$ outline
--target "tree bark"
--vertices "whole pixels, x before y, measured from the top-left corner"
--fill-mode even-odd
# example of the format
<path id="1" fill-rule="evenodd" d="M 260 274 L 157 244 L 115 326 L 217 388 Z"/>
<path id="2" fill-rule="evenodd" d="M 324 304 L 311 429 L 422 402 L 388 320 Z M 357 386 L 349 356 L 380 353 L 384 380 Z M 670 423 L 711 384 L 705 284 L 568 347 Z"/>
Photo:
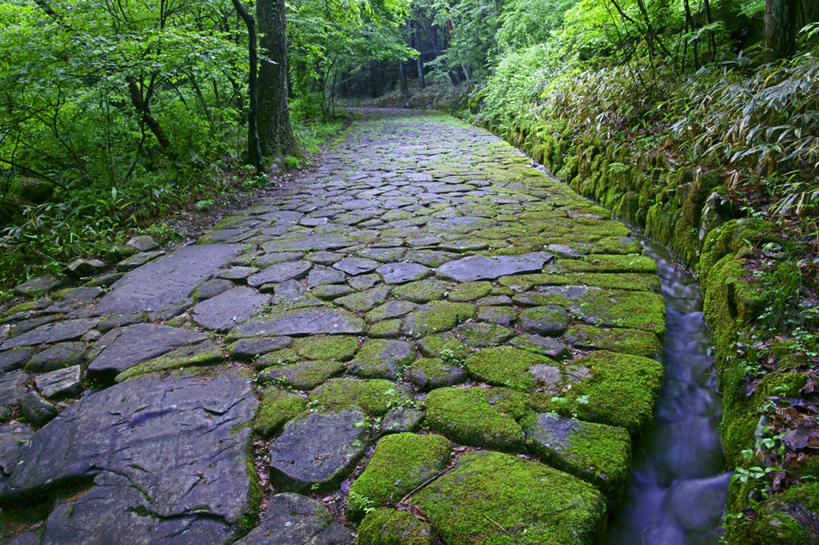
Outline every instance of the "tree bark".
<path id="1" fill-rule="evenodd" d="M 151 93 L 150 89 L 144 96 L 135 78 L 127 75 L 126 80 L 128 87 L 131 100 L 134 107 L 141 115 L 144 122 L 154 135 L 163 151 L 171 160 L 176 160 L 176 156 L 171 146 L 170 141 L 157 120 L 153 117 L 149 104 Z"/>
<path id="2" fill-rule="evenodd" d="M 415 47 L 418 52 L 417 63 L 417 69 L 419 81 L 419 87 L 422 91 L 425 87 L 424 75 L 423 66 L 423 52 L 421 48 L 421 30 L 420 26 L 416 21 L 415 26 L 415 40 L 416 42 Z"/>
<path id="3" fill-rule="evenodd" d="M 796 22 L 797 12 L 796 0 L 766 0 L 764 23 L 763 56 L 766 62 L 771 62 L 792 56 L 795 50 L 795 40 L 797 32 Z"/>
<path id="4" fill-rule="evenodd" d="M 290 155 L 296 151 L 296 146 L 290 123 L 288 105 L 288 71 L 285 8 L 285 0 L 258 0 L 256 6 L 256 17 L 260 34 L 261 60 L 258 78 L 258 131 L 262 154 L 278 156 Z"/>
<path id="5" fill-rule="evenodd" d="M 244 22 L 248 30 L 249 76 L 248 90 L 249 98 L 248 121 L 248 161 L 255 166 L 257 174 L 264 173 L 263 155 L 261 149 L 257 125 L 258 102 L 257 73 L 258 58 L 257 49 L 257 37 L 254 19 L 244 7 L 239 0 L 232 0 L 235 9 Z"/>

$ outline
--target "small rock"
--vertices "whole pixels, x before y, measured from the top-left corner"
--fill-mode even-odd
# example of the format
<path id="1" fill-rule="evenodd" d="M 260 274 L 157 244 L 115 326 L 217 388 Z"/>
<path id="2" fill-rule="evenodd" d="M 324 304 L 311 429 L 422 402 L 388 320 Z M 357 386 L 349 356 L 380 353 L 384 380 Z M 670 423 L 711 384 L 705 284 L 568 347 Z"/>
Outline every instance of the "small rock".
<path id="1" fill-rule="evenodd" d="M 39 373 L 53 371 L 64 367 L 81 364 L 84 360 L 85 353 L 88 346 L 85 342 L 65 342 L 56 344 L 33 356 L 25 366 L 27 371 Z"/>
<path id="2" fill-rule="evenodd" d="M 20 402 L 20 408 L 23 415 L 29 422 L 36 426 L 43 426 L 55 417 L 59 412 L 56 406 L 45 399 L 38 392 L 30 391 L 26 395 Z"/>
<path id="3" fill-rule="evenodd" d="M 292 340 L 288 337 L 261 337 L 257 338 L 240 339 L 229 346 L 229 350 L 231 357 L 241 361 L 250 361 L 260 355 L 287 347 Z"/>
<path id="4" fill-rule="evenodd" d="M 29 348 L 17 348 L 0 352 L 0 374 L 19 368 L 31 355 L 33 353 L 33 349 Z"/>
<path id="5" fill-rule="evenodd" d="M 149 235 L 140 235 L 134 237 L 127 241 L 125 245 L 134 249 L 139 252 L 145 252 L 153 250 L 159 246 L 157 242 Z"/>
<path id="6" fill-rule="evenodd" d="M 108 265 L 99 259 L 86 259 L 78 258 L 66 266 L 64 270 L 65 274 L 74 278 L 80 278 L 90 276 L 104 269 Z"/>
<path id="7" fill-rule="evenodd" d="M 28 390 L 27 386 L 29 375 L 21 370 L 15 370 L 0 376 L 0 407 L 9 407 L 16 406 L 25 396 Z"/>
<path id="8" fill-rule="evenodd" d="M 82 391 L 81 378 L 81 370 L 78 364 L 73 366 L 43 374 L 35 377 L 35 385 L 42 395 L 47 398 L 65 397 L 77 395 Z"/>
<path id="9" fill-rule="evenodd" d="M 18 285 L 14 288 L 15 292 L 25 296 L 34 297 L 40 295 L 61 285 L 62 281 L 51 275 L 42 275 L 44 276 L 35 277 L 30 279 L 25 282 Z"/>
<path id="10" fill-rule="evenodd" d="M 162 255 L 165 252 L 159 251 L 152 251 L 148 252 L 140 252 L 117 263 L 116 267 L 117 271 L 124 272 L 137 268 Z"/>

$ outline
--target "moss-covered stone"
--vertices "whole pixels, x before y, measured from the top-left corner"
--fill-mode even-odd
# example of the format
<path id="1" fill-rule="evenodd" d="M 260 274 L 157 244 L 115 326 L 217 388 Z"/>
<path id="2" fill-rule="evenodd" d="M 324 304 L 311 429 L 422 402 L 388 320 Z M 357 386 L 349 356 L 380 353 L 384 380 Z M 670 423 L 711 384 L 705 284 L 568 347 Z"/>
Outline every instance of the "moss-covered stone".
<path id="1" fill-rule="evenodd" d="M 415 361 L 407 370 L 406 375 L 409 381 L 421 390 L 428 390 L 457 384 L 466 380 L 466 374 L 463 369 L 446 363 L 442 360 L 438 358 L 422 358 Z"/>
<path id="2" fill-rule="evenodd" d="M 390 381 L 381 379 L 365 380 L 350 378 L 335 378 L 329 380 L 311 392 L 307 398 L 311 406 L 321 407 L 332 410 L 344 410 L 353 407 L 359 407 L 371 416 L 381 416 L 394 406 L 411 404 L 412 399 L 409 393 L 403 388 Z"/>
<path id="3" fill-rule="evenodd" d="M 754 509 L 727 518 L 727 526 L 728 543 L 740 545 L 805 545 L 819 542 L 819 529 L 810 515 L 819 511 L 819 482 L 804 482 L 773 496 Z"/>
<path id="4" fill-rule="evenodd" d="M 272 366 L 289 364 L 294 363 L 302 359 L 293 347 L 288 347 L 286 348 L 272 351 L 264 354 L 257 358 L 253 363 L 255 367 L 261 369 Z"/>
<path id="5" fill-rule="evenodd" d="M 386 508 L 380 508 L 369 511 L 360 525 L 358 532 L 358 545 L 431 545 L 435 543 L 429 523 L 421 521 L 409 512 Z"/>
<path id="6" fill-rule="evenodd" d="M 278 432 L 285 423 L 305 410 L 308 401 L 299 395 L 273 387 L 263 390 L 262 397 L 253 426 L 254 431 L 263 436 L 268 437 Z"/>
<path id="7" fill-rule="evenodd" d="M 393 295 L 398 298 L 418 303 L 424 303 L 442 300 L 447 292 L 454 286 L 450 283 L 434 279 L 426 279 L 412 282 L 402 285 L 393 288 Z"/>
<path id="8" fill-rule="evenodd" d="M 484 347 L 497 345 L 501 344 L 509 339 L 515 334 L 514 330 L 497 324 L 482 322 L 470 322 L 460 326 L 453 332 L 467 345 L 471 347 Z"/>
<path id="9" fill-rule="evenodd" d="M 471 349 L 452 333 L 448 332 L 443 334 L 426 336 L 418 341 L 418 348 L 424 356 L 441 358 L 446 362 L 451 364 L 461 362 L 472 353 Z"/>
<path id="10" fill-rule="evenodd" d="M 646 256 L 634 255 L 615 255 L 593 254 L 579 259 L 559 259 L 555 260 L 555 265 L 563 267 L 569 272 L 622 273 L 643 273 L 656 274 L 657 270 L 656 263 L 650 258 Z"/>
<path id="11" fill-rule="evenodd" d="M 454 470 L 436 480 L 413 497 L 412 503 L 419 506 L 430 520 L 436 533 L 449 545 L 491 544 L 496 545 L 554 545 L 571 543 L 581 545 L 590 545 L 595 543 L 605 524 L 605 504 L 601 494 L 590 485 L 570 475 L 544 465 L 498 452 L 474 452 L 463 456 Z"/>
<path id="12" fill-rule="evenodd" d="M 553 413 L 543 413 L 526 420 L 525 426 L 528 448 L 542 460 L 552 466 L 570 473 L 593 484 L 600 489 L 613 504 L 617 504 L 622 498 L 628 484 L 631 461 L 631 441 L 628 432 L 622 428 L 562 417 Z"/>
<path id="13" fill-rule="evenodd" d="M 193 366 L 211 365 L 223 361 L 224 357 L 221 348 L 207 340 L 197 345 L 179 348 L 160 356 L 138 364 L 123 371 L 115 376 L 116 382 L 122 382 L 142 375 Z"/>
<path id="14" fill-rule="evenodd" d="M 528 411 L 528 397 L 521 392 L 504 388 L 454 387 L 434 390 L 427 395 L 426 402 L 426 421 L 431 428 L 450 437 L 460 443 L 503 450 L 522 452 L 524 445 L 524 433 L 518 422 Z"/>
<path id="15" fill-rule="evenodd" d="M 311 336 L 294 339 L 293 348 L 299 356 L 311 360 L 323 360 L 346 361 L 352 358 L 358 348 L 358 338 L 350 336 Z"/>
<path id="16" fill-rule="evenodd" d="M 328 379 L 339 374 L 344 371 L 345 367 L 342 363 L 330 360 L 312 360 L 281 366 L 275 366 L 264 369 L 259 374 L 259 380 L 263 382 L 270 382 L 302 390 L 311 390 Z"/>
<path id="17" fill-rule="evenodd" d="M 515 322 L 517 318 L 517 312 L 515 308 L 511 307 L 490 305 L 491 306 L 480 306 L 478 309 L 477 319 L 484 322 L 493 323 L 505 326 L 508 326 Z"/>
<path id="18" fill-rule="evenodd" d="M 659 392 L 663 376 L 663 367 L 658 361 L 644 357 L 606 351 L 597 351 L 572 362 L 566 369 L 567 375 L 578 381 L 565 390 L 563 397 L 550 403 L 551 408 L 564 415 L 576 414 L 581 419 L 609 424 L 625 428 L 634 434 L 651 420 L 654 403 Z"/>
<path id="19" fill-rule="evenodd" d="M 479 380 L 498 386 L 504 386 L 529 391 L 538 386 L 540 380 L 547 380 L 551 377 L 550 383 L 545 386 L 558 386 L 561 380 L 561 375 L 558 363 L 550 358 L 525 350 L 505 346 L 483 349 L 465 360 L 465 367 L 469 373 Z"/>
<path id="20" fill-rule="evenodd" d="M 401 320 L 396 318 L 396 319 L 385 320 L 371 325 L 368 330 L 368 336 L 375 338 L 395 338 L 401 336 L 401 329 L 402 325 Z"/>
<path id="21" fill-rule="evenodd" d="M 367 509 L 399 501 L 404 496 L 434 476 L 445 467 L 449 459 L 451 445 L 450 441 L 439 435 L 420 435 L 412 433 L 400 433 L 383 437 L 376 446 L 371 459 L 364 472 L 353 483 L 350 488 L 350 498 L 348 502 L 348 513 L 356 520 Z"/>
<path id="22" fill-rule="evenodd" d="M 448 299 L 451 301 L 460 302 L 464 302 L 473 301 L 489 294 L 492 290 L 492 286 L 490 282 L 480 281 L 475 282 L 467 282 L 459 284 L 449 291 Z"/>
<path id="23" fill-rule="evenodd" d="M 380 285 L 370 289 L 340 297 L 334 300 L 335 303 L 353 312 L 365 312 L 369 311 L 375 307 L 384 303 L 390 293 L 390 288 L 386 286 Z"/>
<path id="24" fill-rule="evenodd" d="M 403 332 L 412 337 L 417 338 L 452 329 L 460 323 L 472 317 L 475 313 L 475 306 L 468 303 L 459 303 L 435 301 L 420 307 L 406 316 L 403 321 Z"/>
<path id="25" fill-rule="evenodd" d="M 662 345 L 659 338 L 653 333 L 638 329 L 616 328 L 601 328 L 584 324 L 577 324 L 569 327 L 564 337 L 569 343 L 576 347 L 586 349 L 602 349 L 652 358 L 659 356 L 662 352 Z"/>
<path id="26" fill-rule="evenodd" d="M 404 370 L 416 357 L 415 347 L 406 341 L 387 339 L 370 339 L 363 344 L 350 365 L 351 372 L 365 378 L 383 378 L 396 379 L 402 374 Z"/>

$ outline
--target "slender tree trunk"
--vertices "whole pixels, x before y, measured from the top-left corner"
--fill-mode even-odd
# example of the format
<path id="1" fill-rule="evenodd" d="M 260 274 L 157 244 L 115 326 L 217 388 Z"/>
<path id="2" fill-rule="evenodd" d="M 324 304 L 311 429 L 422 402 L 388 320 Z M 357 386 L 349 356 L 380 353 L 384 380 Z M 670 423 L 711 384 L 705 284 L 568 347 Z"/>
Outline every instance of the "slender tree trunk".
<path id="1" fill-rule="evenodd" d="M 288 106 L 288 75 L 285 6 L 284 0 L 258 0 L 256 6 L 256 17 L 260 36 L 261 58 L 258 80 L 258 128 L 261 150 L 264 155 L 282 156 L 291 154 L 296 151 L 295 141 L 290 124 Z"/>
<path id="2" fill-rule="evenodd" d="M 790 57 L 795 52 L 795 41 L 797 30 L 796 23 L 797 11 L 796 0 L 766 0 L 764 23 L 763 54 L 766 62 L 772 62 L 784 58 Z"/>
<path id="3" fill-rule="evenodd" d="M 415 26 L 415 35 L 416 47 L 415 47 L 419 54 L 417 58 L 417 69 L 419 81 L 419 88 L 424 90 L 425 86 L 423 67 L 423 58 L 422 60 L 423 53 L 421 47 L 421 30 L 420 26 L 416 21 Z"/>
<path id="4" fill-rule="evenodd" d="M 249 98 L 248 121 L 248 160 L 255 168 L 258 175 L 265 171 L 257 126 L 257 110 L 258 106 L 257 74 L 258 57 L 257 52 L 257 38 L 254 19 L 244 7 L 239 0 L 232 0 L 234 6 L 247 27 L 249 39 L 248 45 L 249 59 L 249 79 L 248 90 Z"/>
<path id="5" fill-rule="evenodd" d="M 716 44 L 715 37 L 713 31 L 709 30 L 708 32 L 709 42 L 709 47 L 711 55 L 711 62 L 715 61 L 716 55 Z M 710 6 L 710 0 L 703 0 L 703 4 L 705 13 L 706 20 L 706 24 L 709 25 L 712 23 L 711 11 Z"/>
<path id="6" fill-rule="evenodd" d="M 401 91 L 402 95 L 406 95 L 408 90 L 407 78 L 404 67 L 404 60 L 399 61 L 399 69 L 400 81 Z"/>
<path id="7" fill-rule="evenodd" d="M 696 30 L 695 23 L 691 13 L 690 7 L 689 0 L 684 0 L 684 6 L 687 24 L 692 32 Z M 698 51 L 698 45 L 696 40 L 692 43 L 694 62 L 694 67 L 697 68 L 699 67 Z M 685 57 L 682 61 L 685 62 Z M 686 43 L 686 49 L 687 47 L 687 41 Z"/>
<path id="8" fill-rule="evenodd" d="M 143 93 L 135 78 L 127 75 L 126 80 L 128 87 L 131 100 L 134 107 L 141 115 L 143 121 L 148 127 L 154 135 L 163 151 L 171 160 L 177 160 L 169 140 L 158 121 L 153 116 L 149 105 L 150 92 L 143 96 Z"/>

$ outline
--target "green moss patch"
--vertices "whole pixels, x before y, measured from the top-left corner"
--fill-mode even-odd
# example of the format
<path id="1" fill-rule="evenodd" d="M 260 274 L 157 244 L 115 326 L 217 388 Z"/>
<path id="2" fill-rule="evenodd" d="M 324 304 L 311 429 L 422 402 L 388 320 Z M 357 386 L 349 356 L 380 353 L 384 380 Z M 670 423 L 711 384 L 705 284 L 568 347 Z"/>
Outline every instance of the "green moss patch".
<path id="1" fill-rule="evenodd" d="M 575 318 L 593 325 L 642 329 L 662 337 L 665 332 L 665 302 L 661 294 L 646 292 L 591 288 L 579 286 L 564 286 L 552 288 L 542 288 L 543 293 L 549 295 L 549 303 L 566 308 Z"/>
<path id="2" fill-rule="evenodd" d="M 528 399 L 526 395 L 514 390 L 503 388 L 492 388 L 468 387 L 466 388 L 443 388 L 431 391 L 426 398 L 426 421 L 431 428 L 450 437 L 460 443 L 503 450 L 522 452 L 524 445 L 524 436 L 523 431 L 517 420 L 524 416 L 528 409 Z"/>
<path id="3" fill-rule="evenodd" d="M 402 374 L 404 370 L 416 357 L 416 351 L 413 345 L 405 341 L 386 339 L 370 339 L 363 344 L 350 366 L 351 371 L 359 376 L 367 378 L 383 378 L 396 379 Z"/>
<path id="4" fill-rule="evenodd" d="M 329 380 L 311 392 L 308 397 L 308 402 L 313 406 L 321 407 L 333 410 L 343 410 L 358 406 L 370 416 L 381 416 L 394 406 L 411 403 L 412 399 L 408 392 L 394 383 L 383 379 L 364 380 L 351 378 L 337 378 Z"/>
<path id="5" fill-rule="evenodd" d="M 445 467 L 449 459 L 451 445 L 450 441 L 439 435 L 419 435 L 412 433 L 400 433 L 383 437 L 376 446 L 371 459 L 365 471 L 350 487 L 350 500 L 348 504 L 348 513 L 354 518 L 359 518 L 366 509 L 399 501 L 404 496 L 434 476 Z"/>
<path id="6" fill-rule="evenodd" d="M 590 485 L 570 475 L 544 465 L 498 452 L 477 452 L 464 455 L 455 469 L 432 483 L 412 497 L 412 503 L 419 506 L 430 520 L 435 531 L 448 545 L 493 544 L 525 545 L 564 544 L 592 545 L 605 525 L 605 506 L 602 495 Z"/>
<path id="7" fill-rule="evenodd" d="M 657 274 L 657 269 L 656 263 L 650 258 L 646 256 L 634 255 L 616 255 L 592 254 L 579 259 L 556 259 L 554 264 L 563 267 L 569 272 L 625 273 L 642 273 Z"/>
<path id="8" fill-rule="evenodd" d="M 550 358 L 528 351 L 510 347 L 495 347 L 481 350 L 470 357 L 465 362 L 465 367 L 469 373 L 479 380 L 498 386 L 504 386 L 524 390 L 533 390 L 537 385 L 536 378 L 545 374 L 538 371 L 540 366 L 554 367 L 555 382 L 560 382 L 560 371 L 556 362 Z M 545 375 L 549 375 L 548 371 Z"/>
<path id="9" fill-rule="evenodd" d="M 462 302 L 472 301 L 490 294 L 492 290 L 491 282 L 479 281 L 477 282 L 467 282 L 459 284 L 451 290 L 450 289 L 448 297 L 449 301 Z"/>
<path id="10" fill-rule="evenodd" d="M 453 329 L 458 324 L 472 317 L 475 313 L 475 306 L 471 304 L 436 301 L 420 307 L 406 316 L 403 322 L 403 330 L 407 335 L 417 338 L 436 333 Z"/>
<path id="11" fill-rule="evenodd" d="M 471 347 L 484 347 L 498 345 L 510 339 L 515 333 L 512 329 L 494 323 L 478 322 L 470 322 L 460 326 L 453 332 L 467 345 Z"/>
<path id="12" fill-rule="evenodd" d="M 653 406 L 659 391 L 663 375 L 663 367 L 658 361 L 644 357 L 606 351 L 597 351 L 572 362 L 566 369 L 567 375 L 578 381 L 565 391 L 564 396 L 553 403 L 552 407 L 563 415 L 575 414 L 582 419 L 619 426 L 635 433 L 650 421 L 653 413 Z"/>
<path id="13" fill-rule="evenodd" d="M 452 363 L 457 363 L 462 361 L 472 353 L 472 350 L 457 338 L 452 332 L 442 334 L 426 336 L 418 341 L 418 347 L 421 353 L 426 356 L 442 358 L 445 362 Z"/>
<path id="14" fill-rule="evenodd" d="M 392 292 L 395 297 L 417 303 L 426 303 L 432 301 L 438 301 L 444 299 L 445 294 L 454 286 L 450 283 L 433 279 L 428 279 L 412 282 L 394 287 Z"/>
<path id="15" fill-rule="evenodd" d="M 434 545 L 434 541 L 429 523 L 421 521 L 409 512 L 386 508 L 380 508 L 369 511 L 359 527 L 357 545 Z"/>
<path id="16" fill-rule="evenodd" d="M 371 325 L 368 330 L 368 336 L 375 338 L 395 338 L 400 336 L 402 324 L 400 319 L 390 319 Z"/>
<path id="17" fill-rule="evenodd" d="M 305 410 L 308 401 L 298 395 L 278 388 L 271 387 L 264 390 L 252 429 L 263 436 L 268 437 L 278 432 L 285 423 Z"/>
<path id="18" fill-rule="evenodd" d="M 358 348 L 358 338 L 350 336 L 308 336 L 310 337 L 295 338 L 293 348 L 297 354 L 305 359 L 314 360 L 323 360 L 346 361 L 352 358 Z"/>
<path id="19" fill-rule="evenodd" d="M 568 472 L 595 485 L 615 504 L 622 498 L 628 484 L 631 461 L 631 441 L 628 432 L 623 428 L 594 423 L 563 417 L 553 413 L 543 413 L 526 421 L 526 446 L 542 460 L 552 466 Z"/>
<path id="20" fill-rule="evenodd" d="M 564 337 L 569 343 L 576 347 L 586 349 L 602 349 L 653 358 L 662 353 L 662 345 L 659 338 L 653 333 L 638 329 L 616 328 L 601 328 L 584 324 L 570 326 Z"/>
<path id="21" fill-rule="evenodd" d="M 446 363 L 442 360 L 438 358 L 422 358 L 415 361 L 409 368 L 406 373 L 408 380 L 421 390 L 428 390 L 457 384 L 465 380 L 466 374 L 463 369 Z"/>
<path id="22" fill-rule="evenodd" d="M 160 356 L 138 364 L 123 371 L 115 377 L 116 382 L 122 382 L 141 375 L 166 371 L 191 366 L 211 365 L 223 361 L 224 357 L 221 348 L 208 341 L 204 341 L 196 345 L 179 348 Z"/>
<path id="23" fill-rule="evenodd" d="M 259 380 L 263 382 L 270 382 L 302 390 L 311 390 L 328 379 L 339 374 L 345 370 L 345 366 L 339 362 L 328 360 L 315 360 L 280 366 L 268 367 L 259 373 Z"/>

